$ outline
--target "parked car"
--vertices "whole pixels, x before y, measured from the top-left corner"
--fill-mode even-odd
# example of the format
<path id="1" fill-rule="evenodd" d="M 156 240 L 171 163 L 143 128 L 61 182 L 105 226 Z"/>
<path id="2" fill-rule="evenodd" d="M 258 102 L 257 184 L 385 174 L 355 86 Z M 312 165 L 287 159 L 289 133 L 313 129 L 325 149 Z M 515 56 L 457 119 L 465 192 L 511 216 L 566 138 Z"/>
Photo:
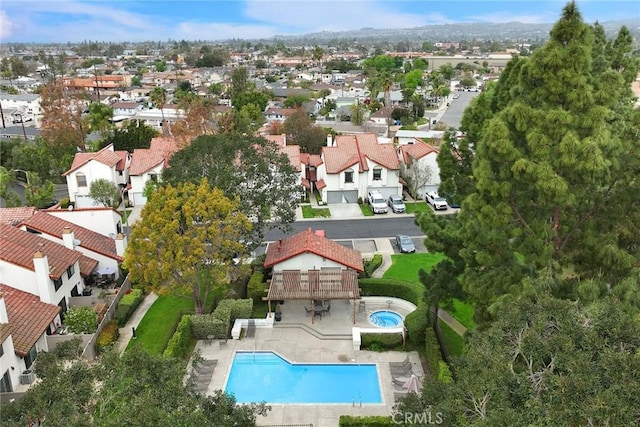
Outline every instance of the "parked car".
<path id="1" fill-rule="evenodd" d="M 450 195 L 448 194 L 443 196 L 450 207 L 456 209 L 460 208 L 460 204 L 456 195 L 452 194 Z"/>
<path id="2" fill-rule="evenodd" d="M 372 210 L 374 214 L 381 213 L 387 213 L 388 211 L 387 205 L 385 199 L 379 191 L 369 191 L 367 200 L 370 205 Z"/>
<path id="3" fill-rule="evenodd" d="M 461 96 L 460 95 L 459 93 L 455 93 L 453 96 L 453 99 L 457 99 Z"/>
<path id="4" fill-rule="evenodd" d="M 405 213 L 406 211 L 406 207 L 401 196 L 397 195 L 390 195 L 387 202 L 388 205 L 394 213 Z"/>
<path id="5" fill-rule="evenodd" d="M 438 195 L 435 191 L 432 191 L 427 193 L 425 198 L 427 203 L 432 206 L 434 210 L 447 210 L 448 208 L 447 201 L 442 197 Z"/>
<path id="6" fill-rule="evenodd" d="M 416 250 L 415 246 L 412 240 L 409 236 L 405 235 L 396 235 L 396 244 L 401 253 L 414 253 Z"/>

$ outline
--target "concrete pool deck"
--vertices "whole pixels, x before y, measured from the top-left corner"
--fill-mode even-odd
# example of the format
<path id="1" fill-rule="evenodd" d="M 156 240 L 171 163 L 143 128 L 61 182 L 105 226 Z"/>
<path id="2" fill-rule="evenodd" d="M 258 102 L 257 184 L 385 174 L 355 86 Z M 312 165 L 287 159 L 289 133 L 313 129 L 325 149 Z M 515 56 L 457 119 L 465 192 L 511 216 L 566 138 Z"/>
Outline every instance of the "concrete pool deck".
<path id="1" fill-rule="evenodd" d="M 229 339 L 226 343 L 215 340 L 209 341 L 199 341 L 196 348 L 205 360 L 218 360 L 206 393 L 211 394 L 215 390 L 224 390 L 234 356 L 236 351 L 274 351 L 292 363 L 373 363 L 377 365 L 382 400 L 382 404 L 362 404 L 358 403 L 322 405 L 310 404 L 274 404 L 266 417 L 259 417 L 257 425 L 311 424 L 315 427 L 337 427 L 340 415 L 390 415 L 395 401 L 394 393 L 399 391 L 393 385 L 388 362 L 402 362 L 408 354 L 413 367 L 413 372 L 422 378 L 424 374 L 417 352 L 375 352 L 354 350 L 351 332 L 353 326 L 371 327 L 368 317 L 370 312 L 380 309 L 390 309 L 406 315 L 400 308 L 385 302 L 376 306 L 370 305 L 362 309 L 356 300 L 356 326 L 352 323 L 353 303 L 348 301 L 331 301 L 331 314 L 311 324 L 311 318 L 306 315 L 304 307 L 310 303 L 300 301 L 287 301 L 282 307 L 282 321 L 275 323 L 273 328 L 257 328 L 254 337 L 237 340 Z"/>

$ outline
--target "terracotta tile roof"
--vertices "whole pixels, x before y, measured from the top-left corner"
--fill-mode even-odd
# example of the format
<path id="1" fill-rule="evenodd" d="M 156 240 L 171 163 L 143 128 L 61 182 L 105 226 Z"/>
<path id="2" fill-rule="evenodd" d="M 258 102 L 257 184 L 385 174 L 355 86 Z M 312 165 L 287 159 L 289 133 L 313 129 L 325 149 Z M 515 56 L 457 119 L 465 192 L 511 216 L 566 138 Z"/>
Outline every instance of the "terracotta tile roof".
<path id="1" fill-rule="evenodd" d="M 136 109 L 139 105 L 135 102 L 116 102 L 110 105 L 114 109 Z"/>
<path id="2" fill-rule="evenodd" d="M 120 161 L 117 163 L 116 168 L 117 171 L 124 171 L 126 166 L 126 162 L 129 155 L 129 153 L 125 150 L 114 151 L 120 157 Z"/>
<path id="3" fill-rule="evenodd" d="M 262 137 L 277 144 L 281 147 L 287 146 L 286 145 L 286 135 L 282 134 L 278 135 L 265 135 Z"/>
<path id="4" fill-rule="evenodd" d="M 360 252 L 345 247 L 325 237 L 317 235 L 310 229 L 280 240 L 268 246 L 264 266 L 270 267 L 281 262 L 305 253 L 311 253 L 321 257 L 326 258 L 358 271 L 363 271 L 363 262 Z M 305 269 L 309 267 L 305 265 Z"/>
<path id="5" fill-rule="evenodd" d="M 288 156 L 289 160 L 291 164 L 297 171 L 301 172 L 301 162 L 300 158 L 301 154 L 300 151 L 300 147 L 296 145 L 290 145 L 288 146 L 284 146 L 280 147 L 280 151 Z"/>
<path id="6" fill-rule="evenodd" d="M 35 207 L 16 207 L 14 208 L 0 208 L 0 224 L 12 225 L 16 225 L 22 221 L 34 215 L 37 210 Z"/>
<path id="7" fill-rule="evenodd" d="M 89 277 L 94 271 L 98 265 L 98 261 L 84 255 L 81 255 L 79 262 L 81 276 L 85 277 Z"/>
<path id="8" fill-rule="evenodd" d="M 322 164 L 323 162 L 322 157 L 319 155 L 315 154 L 301 153 L 300 159 L 303 164 L 316 167 Z"/>
<path id="9" fill-rule="evenodd" d="M 41 302 L 38 296 L 18 290 L 4 284 L 0 284 L 0 291 L 4 297 L 8 320 L 13 341 L 15 353 L 21 357 L 25 357 L 37 341 L 46 331 L 48 327 L 54 320 L 58 314 L 61 308 L 58 306 Z"/>
<path id="10" fill-rule="evenodd" d="M 150 149 L 137 149 L 133 152 L 129 171 L 130 175 L 141 175 L 164 162 L 166 166 L 172 155 L 180 149 L 178 143 L 174 138 L 156 137 L 151 140 Z"/>
<path id="11" fill-rule="evenodd" d="M 426 143 L 419 139 L 416 139 L 415 143 L 412 144 L 402 145 L 399 147 L 404 163 L 410 162 L 410 159 L 417 160 L 424 157 L 429 154 L 434 153 L 437 155 L 439 151 L 438 149 Z"/>
<path id="12" fill-rule="evenodd" d="M 319 191 L 327 186 L 326 182 L 322 179 L 321 179 L 316 182 L 316 187 Z"/>
<path id="13" fill-rule="evenodd" d="M 75 240 L 76 238 L 81 242 L 79 246 L 113 259 L 119 262 L 123 261 L 122 257 L 117 255 L 116 250 L 115 240 L 93 231 L 44 212 L 39 212 L 27 220 L 22 222 L 19 226 L 25 226 L 46 234 L 62 239 L 63 232 L 66 226 L 73 231 Z"/>
<path id="14" fill-rule="evenodd" d="M 374 133 L 365 133 L 355 135 L 338 135 L 335 139 L 335 145 L 328 147 L 323 147 L 323 157 L 326 168 L 326 172 L 332 174 L 339 173 L 352 166 L 358 164 L 358 172 L 366 171 L 369 169 L 366 158 L 390 170 L 395 170 L 399 169 L 399 162 L 393 144 L 379 144 L 377 137 Z"/>
<path id="15" fill-rule="evenodd" d="M 49 277 L 53 279 L 58 279 L 67 269 L 71 265 L 80 260 L 82 256 L 79 252 L 68 249 L 63 245 L 46 239 L 35 234 L 7 225 L 0 225 L 0 260 L 14 264 L 30 270 L 35 271 L 33 260 L 33 256 L 37 250 L 47 256 L 50 269 Z M 93 260 L 96 266 L 97 261 Z"/>
<path id="16" fill-rule="evenodd" d="M 301 183 L 305 188 L 310 189 L 311 187 L 309 180 L 305 179 L 306 178 L 301 178 Z"/>
<path id="17" fill-rule="evenodd" d="M 274 115 L 280 115 L 285 117 L 289 117 L 290 116 L 297 111 L 295 110 L 297 109 L 287 108 L 275 108 L 271 107 L 273 108 L 269 108 L 264 112 L 265 116 Z"/>
<path id="18" fill-rule="evenodd" d="M 117 165 L 120 160 L 120 156 L 113 151 L 113 145 L 111 144 L 94 153 L 76 153 L 71 168 L 63 174 L 65 176 L 76 170 L 90 161 L 93 160 L 97 161 L 107 166 L 112 167 Z"/>

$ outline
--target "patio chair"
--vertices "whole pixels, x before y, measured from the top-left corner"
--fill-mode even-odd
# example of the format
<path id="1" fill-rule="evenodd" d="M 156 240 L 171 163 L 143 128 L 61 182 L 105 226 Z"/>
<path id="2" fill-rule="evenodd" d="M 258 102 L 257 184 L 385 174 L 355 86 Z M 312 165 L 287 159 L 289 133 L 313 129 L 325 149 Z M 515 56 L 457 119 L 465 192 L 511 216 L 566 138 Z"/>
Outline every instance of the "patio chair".
<path id="1" fill-rule="evenodd" d="M 405 359 L 401 362 L 389 362 L 390 369 L 391 368 L 402 369 L 407 368 L 411 368 L 412 364 L 410 360 L 408 354 Z"/>
<path id="2" fill-rule="evenodd" d="M 322 310 L 322 314 L 325 315 L 330 315 L 330 310 L 331 306 L 330 303 L 327 307 Z"/>
<path id="3" fill-rule="evenodd" d="M 313 309 L 306 306 L 303 308 L 305 308 L 305 312 L 307 317 L 312 313 Z"/>

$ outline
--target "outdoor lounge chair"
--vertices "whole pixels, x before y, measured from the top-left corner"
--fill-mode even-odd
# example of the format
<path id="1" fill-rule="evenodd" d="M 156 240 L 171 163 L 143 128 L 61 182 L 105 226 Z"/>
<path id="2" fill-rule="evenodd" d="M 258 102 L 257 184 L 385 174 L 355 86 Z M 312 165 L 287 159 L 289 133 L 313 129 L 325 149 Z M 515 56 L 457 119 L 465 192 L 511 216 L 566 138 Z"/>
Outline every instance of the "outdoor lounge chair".
<path id="1" fill-rule="evenodd" d="M 330 311 L 331 305 L 329 304 L 328 303 L 327 307 L 322 310 L 322 314 L 325 315 L 330 315 Z"/>
<path id="2" fill-rule="evenodd" d="M 255 324 L 255 320 L 253 319 L 249 319 L 248 321 L 248 325 L 246 331 L 246 337 L 249 338 L 253 338 L 255 335 L 255 328 L 256 330 Z"/>

